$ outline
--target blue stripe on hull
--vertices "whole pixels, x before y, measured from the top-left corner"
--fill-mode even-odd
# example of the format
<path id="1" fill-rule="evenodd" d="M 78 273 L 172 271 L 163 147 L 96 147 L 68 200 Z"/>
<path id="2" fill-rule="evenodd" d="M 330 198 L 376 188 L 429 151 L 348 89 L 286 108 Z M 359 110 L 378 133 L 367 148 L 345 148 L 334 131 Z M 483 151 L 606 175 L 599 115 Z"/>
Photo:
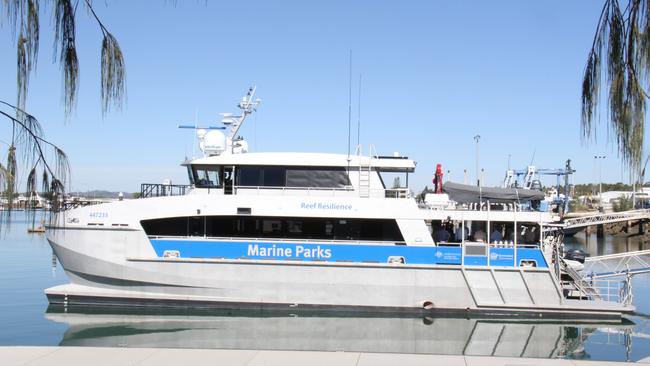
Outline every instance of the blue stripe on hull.
<path id="1" fill-rule="evenodd" d="M 461 265 L 461 247 L 414 246 L 396 245 L 373 245 L 313 243 L 259 242 L 208 240 L 168 239 L 150 239 L 151 243 L 156 253 L 160 257 L 164 256 L 165 251 L 178 251 L 180 258 L 271 259 L 271 260 L 338 261 L 387 263 L 390 257 L 403 257 L 406 264 L 440 265 Z M 514 250 L 510 248 L 490 248 L 490 266 L 514 266 Z M 517 261 L 526 260 L 534 260 L 538 267 L 548 267 L 540 250 L 536 248 L 522 248 L 517 250 Z M 488 258 L 484 256 L 465 256 L 465 265 L 473 265 L 484 266 L 488 265 Z"/>

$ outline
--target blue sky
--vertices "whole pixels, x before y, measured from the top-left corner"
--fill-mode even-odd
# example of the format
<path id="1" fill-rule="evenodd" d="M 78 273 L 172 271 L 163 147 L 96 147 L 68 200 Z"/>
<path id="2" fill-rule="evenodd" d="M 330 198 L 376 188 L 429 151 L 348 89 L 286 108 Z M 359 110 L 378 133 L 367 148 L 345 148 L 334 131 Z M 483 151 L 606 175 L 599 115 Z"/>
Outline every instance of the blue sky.
<path id="1" fill-rule="evenodd" d="M 597 180 L 593 154 L 607 154 L 602 166 L 603 182 L 628 181 L 603 123 L 599 127 L 598 143 L 580 144 L 580 88 L 584 67 L 602 1 L 367 1 L 219 2 L 187 1 L 172 5 L 162 1 L 123 1 L 95 2 L 98 15 L 120 42 L 126 60 L 128 101 L 124 109 L 102 118 L 99 92 L 101 31 L 85 12 L 79 9 L 77 39 L 81 78 L 77 108 L 66 122 L 61 101 L 62 88 L 60 67 L 52 62 L 51 7 L 44 7 L 38 68 L 29 85 L 28 110 L 42 122 L 47 137 L 67 151 L 73 167 L 72 190 L 100 189 L 138 191 L 141 182 L 161 182 L 165 177 L 184 184 L 187 178 L 179 163 L 192 153 L 195 140 L 192 132 L 175 128 L 180 123 L 193 123 L 196 115 L 202 125 L 216 122 L 219 112 L 236 112 L 235 104 L 250 84 L 256 84 L 264 104 L 239 132 L 248 139 L 252 151 L 284 151 L 347 152 L 349 49 L 353 54 L 353 120 L 356 132 L 358 79 L 362 75 L 361 112 L 361 143 L 384 155 L 397 151 L 418 161 L 417 175 L 410 177 L 411 189 L 418 190 L 430 183 L 436 162 L 441 164 L 452 180 L 462 182 L 464 168 L 475 177 L 475 144 L 472 136 L 480 133 L 480 166 L 485 169 L 487 185 L 501 183 L 510 157 L 512 167 L 522 169 L 531 162 L 542 168 L 561 168 L 570 157 L 576 170 L 575 183 Z M 15 102 L 15 41 L 6 23 L 0 29 L 0 99 Z M 0 140 L 9 140 L 9 129 L 0 129 Z M 552 184 L 555 178 L 543 178 L 544 184 Z"/>

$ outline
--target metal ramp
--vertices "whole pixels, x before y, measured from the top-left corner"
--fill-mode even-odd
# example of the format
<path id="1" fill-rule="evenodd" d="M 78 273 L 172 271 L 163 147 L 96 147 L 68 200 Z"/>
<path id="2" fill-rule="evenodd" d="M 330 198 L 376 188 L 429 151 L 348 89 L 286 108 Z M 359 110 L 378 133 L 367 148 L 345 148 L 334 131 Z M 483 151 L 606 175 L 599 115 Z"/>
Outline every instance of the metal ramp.
<path id="1" fill-rule="evenodd" d="M 585 273 L 591 278 L 603 278 L 650 273 L 650 250 L 638 251 L 592 257 L 585 258 Z"/>
<path id="2" fill-rule="evenodd" d="M 633 210 L 613 213 L 602 213 L 566 219 L 560 225 L 552 225 L 561 227 L 563 229 L 578 228 L 590 226 L 624 221 L 650 219 L 650 209 L 641 209 L 637 210 Z"/>

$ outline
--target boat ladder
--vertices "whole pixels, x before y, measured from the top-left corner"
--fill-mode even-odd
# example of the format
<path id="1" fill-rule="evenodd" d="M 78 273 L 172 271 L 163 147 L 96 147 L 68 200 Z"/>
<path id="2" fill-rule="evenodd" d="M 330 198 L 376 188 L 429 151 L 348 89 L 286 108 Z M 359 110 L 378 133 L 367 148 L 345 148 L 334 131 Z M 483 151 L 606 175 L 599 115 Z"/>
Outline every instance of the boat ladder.
<path id="1" fill-rule="evenodd" d="M 370 197 L 370 183 L 371 165 L 371 161 L 369 157 L 367 158 L 364 157 L 360 159 L 359 168 L 359 196 L 365 198 Z"/>
<path id="2" fill-rule="evenodd" d="M 598 290 L 593 287 L 591 283 L 584 278 L 574 269 L 562 258 L 560 258 L 560 262 L 562 270 L 570 277 L 571 281 L 562 281 L 564 289 L 572 290 L 573 288 L 578 291 L 585 296 L 597 300 L 602 300 L 601 296 Z"/>

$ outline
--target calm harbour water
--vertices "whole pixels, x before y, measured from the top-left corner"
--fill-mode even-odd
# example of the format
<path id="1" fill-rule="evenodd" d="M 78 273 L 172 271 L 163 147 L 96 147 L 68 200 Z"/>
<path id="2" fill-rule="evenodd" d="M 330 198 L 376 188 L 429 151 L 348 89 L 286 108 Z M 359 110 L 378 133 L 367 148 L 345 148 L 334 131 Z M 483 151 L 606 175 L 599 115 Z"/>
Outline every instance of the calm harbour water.
<path id="1" fill-rule="evenodd" d="M 0 345 L 39 345 L 206 348 L 347 351 L 517 356 L 603 360 L 634 361 L 650 356 L 650 317 L 642 314 L 650 314 L 650 275 L 637 276 L 633 283 L 638 314 L 628 317 L 623 323 L 555 323 L 522 321 L 510 318 L 445 318 L 385 317 L 331 314 L 274 314 L 254 312 L 233 312 L 215 311 L 198 313 L 186 311 L 137 310 L 121 308 L 49 308 L 43 289 L 67 282 L 66 275 L 53 257 L 50 247 L 42 234 L 26 234 L 28 224 L 24 212 L 14 212 L 9 228 L 3 226 L 0 238 L 0 257 L 4 259 L 0 271 Z M 585 237 L 585 233 L 578 233 L 574 238 L 567 238 L 567 246 L 584 248 L 593 256 L 631 250 L 650 249 L 635 239 Z"/>

